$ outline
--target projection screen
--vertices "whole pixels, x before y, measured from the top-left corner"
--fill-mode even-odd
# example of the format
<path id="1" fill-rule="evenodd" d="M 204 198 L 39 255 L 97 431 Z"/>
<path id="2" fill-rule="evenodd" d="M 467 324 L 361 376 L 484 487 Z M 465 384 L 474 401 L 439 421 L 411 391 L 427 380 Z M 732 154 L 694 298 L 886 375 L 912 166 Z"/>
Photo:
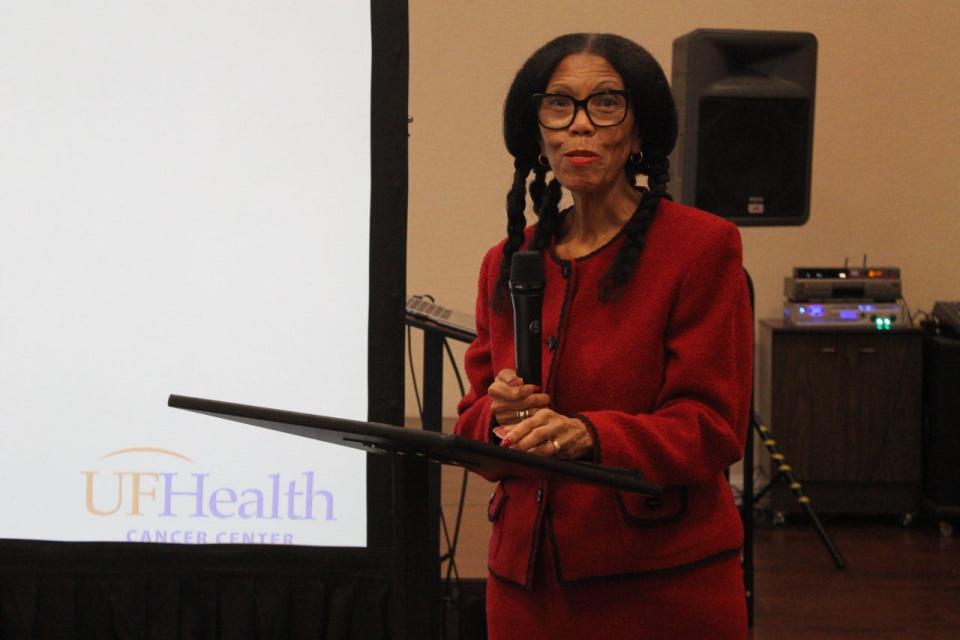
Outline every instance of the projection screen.
<path id="1" fill-rule="evenodd" d="M 299 1 L 132 2 L 114 0 L 73 3 L 5 2 L 0 10 L 0 399 L 0 539 L 365 546 L 367 533 L 366 457 L 359 452 L 166 408 L 169 392 L 355 419 L 367 418 L 368 292 L 370 192 L 370 8 L 367 2 Z"/>

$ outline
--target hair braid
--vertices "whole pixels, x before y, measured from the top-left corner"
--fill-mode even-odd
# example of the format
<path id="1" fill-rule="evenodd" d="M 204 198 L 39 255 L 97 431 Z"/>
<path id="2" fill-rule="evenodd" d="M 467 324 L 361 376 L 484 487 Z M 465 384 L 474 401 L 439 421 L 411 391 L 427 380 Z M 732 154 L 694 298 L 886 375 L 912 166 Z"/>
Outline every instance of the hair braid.
<path id="1" fill-rule="evenodd" d="M 547 169 L 539 165 L 533 168 L 534 180 L 530 182 L 529 191 L 533 204 L 534 211 L 539 213 L 542 206 L 543 198 L 546 188 L 546 182 L 545 178 Z"/>
<path id="2" fill-rule="evenodd" d="M 562 217 L 559 211 L 559 203 L 562 196 L 561 186 L 558 180 L 554 177 L 546 187 L 545 194 L 537 211 L 539 218 L 533 241 L 533 249 L 540 251 L 546 249 L 553 238 L 558 234 Z"/>
<path id="3" fill-rule="evenodd" d="M 515 169 L 513 183 L 507 195 L 506 201 L 507 217 L 507 238 L 503 248 L 503 257 L 500 267 L 500 274 L 493 300 L 493 307 L 496 312 L 505 309 L 507 284 L 509 278 L 510 266 L 512 255 L 522 247 L 524 240 L 524 230 L 526 226 L 526 219 L 524 213 L 526 206 L 526 182 L 531 170 L 518 160 L 514 162 Z"/>
<path id="4" fill-rule="evenodd" d="M 648 186 L 634 214 L 624 227 L 624 240 L 612 264 L 602 278 L 599 298 L 604 304 L 614 299 L 631 276 L 644 246 L 646 234 L 652 223 L 662 197 L 671 198 L 667 192 L 667 184 L 669 180 L 669 162 L 665 156 L 656 158 L 645 158 L 643 163 L 638 167 L 639 172 L 648 174 Z"/>

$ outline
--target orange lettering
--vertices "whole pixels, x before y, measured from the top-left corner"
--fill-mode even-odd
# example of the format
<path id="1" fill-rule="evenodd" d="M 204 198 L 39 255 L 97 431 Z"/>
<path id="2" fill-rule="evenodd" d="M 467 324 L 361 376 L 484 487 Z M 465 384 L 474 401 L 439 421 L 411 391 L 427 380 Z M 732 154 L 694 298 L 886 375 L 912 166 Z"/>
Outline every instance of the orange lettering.
<path id="1" fill-rule="evenodd" d="M 117 487 L 117 495 L 116 506 L 111 510 L 100 510 L 95 507 L 94 502 L 94 477 L 98 472 L 86 471 L 82 474 L 86 477 L 86 508 L 88 512 L 94 515 L 103 516 L 111 515 L 117 512 L 120 508 L 122 504 L 123 494 L 123 473 L 117 472 L 114 475 L 118 476 Z"/>

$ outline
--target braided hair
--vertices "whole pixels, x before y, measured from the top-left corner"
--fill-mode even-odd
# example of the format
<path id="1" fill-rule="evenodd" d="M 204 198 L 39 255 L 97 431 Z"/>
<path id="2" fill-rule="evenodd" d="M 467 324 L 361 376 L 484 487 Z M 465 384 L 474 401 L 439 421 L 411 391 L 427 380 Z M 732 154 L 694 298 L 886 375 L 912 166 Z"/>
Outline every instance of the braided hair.
<path id="1" fill-rule="evenodd" d="M 540 163 L 539 126 L 531 95 L 544 91 L 557 66 L 568 56 L 577 53 L 591 53 L 603 57 L 621 76 L 630 95 L 634 121 L 641 143 L 642 156 L 637 162 L 633 158 L 623 167 L 627 180 L 635 186 L 638 173 L 647 177 L 647 186 L 635 212 L 623 230 L 624 240 L 611 266 L 602 278 L 599 295 L 602 302 L 612 301 L 632 275 L 661 198 L 668 197 L 669 165 L 668 156 L 677 141 L 677 115 L 671 92 L 662 68 L 647 51 L 632 41 L 616 35 L 577 33 L 558 37 L 537 50 L 519 70 L 509 90 L 504 107 L 503 133 L 507 149 L 515 159 L 513 184 L 507 195 L 507 234 L 494 303 L 495 310 L 504 309 L 512 255 L 524 245 L 524 237 L 527 182 L 531 172 L 535 176 L 528 186 L 533 208 L 539 220 L 530 248 L 543 251 L 561 232 L 563 216 L 559 209 L 562 188 L 556 178 L 546 181 L 547 168 Z"/>

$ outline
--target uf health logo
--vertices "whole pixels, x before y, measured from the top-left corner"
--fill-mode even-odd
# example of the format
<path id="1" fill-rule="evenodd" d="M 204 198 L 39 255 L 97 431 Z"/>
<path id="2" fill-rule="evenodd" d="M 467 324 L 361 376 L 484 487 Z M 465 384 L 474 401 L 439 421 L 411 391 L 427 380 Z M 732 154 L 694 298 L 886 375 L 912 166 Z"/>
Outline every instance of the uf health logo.
<path id="1" fill-rule="evenodd" d="M 175 451 L 151 447 L 139 447 L 118 450 L 106 454 L 98 460 L 115 462 L 131 455 L 142 466 L 144 453 L 162 457 L 167 468 L 101 471 L 91 470 L 82 471 L 86 511 L 94 517 L 141 516 L 176 519 L 187 518 L 196 526 L 202 523 L 251 522 L 304 521 L 335 521 L 333 492 L 319 487 L 313 470 L 294 475 L 285 475 L 279 472 L 266 474 L 256 483 L 249 486 L 236 486 L 219 482 L 208 472 L 171 470 L 195 462 L 188 457 Z M 130 529 L 124 536 L 128 540 L 183 542 L 255 542 L 294 543 L 290 534 L 269 536 L 262 540 L 253 535 L 226 531 L 192 531 L 174 529 L 175 535 L 169 536 L 158 531 Z"/>

